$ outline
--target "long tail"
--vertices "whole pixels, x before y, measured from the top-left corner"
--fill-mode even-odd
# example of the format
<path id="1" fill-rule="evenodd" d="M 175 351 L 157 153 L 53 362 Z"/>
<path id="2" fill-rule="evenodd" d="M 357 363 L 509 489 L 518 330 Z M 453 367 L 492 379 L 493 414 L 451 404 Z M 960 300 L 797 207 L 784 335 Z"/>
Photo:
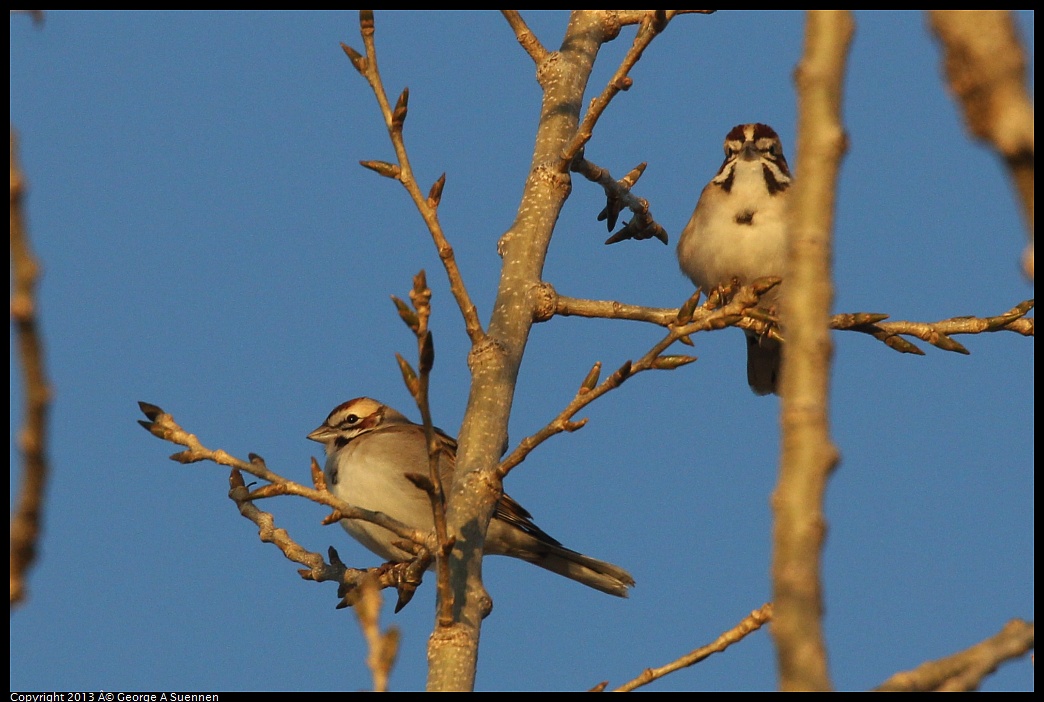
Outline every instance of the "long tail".
<path id="1" fill-rule="evenodd" d="M 629 588 L 636 584 L 629 572 L 613 564 L 595 559 L 573 551 L 564 547 L 541 543 L 540 547 L 542 551 L 539 555 L 527 555 L 526 560 L 536 565 L 603 592 L 620 597 L 627 597 Z"/>
<path id="2" fill-rule="evenodd" d="M 627 597 L 629 588 L 635 584 L 634 578 L 626 570 L 610 563 L 598 560 L 566 548 L 534 525 L 529 532 L 497 520 L 492 521 L 487 539 L 487 554 L 506 555 L 521 559 L 603 592 L 620 597 Z"/>

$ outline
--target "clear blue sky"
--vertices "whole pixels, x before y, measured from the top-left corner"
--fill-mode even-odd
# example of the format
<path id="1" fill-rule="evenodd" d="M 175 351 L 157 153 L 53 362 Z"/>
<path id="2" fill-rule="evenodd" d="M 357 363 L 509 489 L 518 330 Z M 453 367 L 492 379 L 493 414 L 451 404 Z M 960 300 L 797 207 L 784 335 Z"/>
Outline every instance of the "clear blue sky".
<path id="1" fill-rule="evenodd" d="M 357 165 L 393 156 L 370 89 L 342 54 L 339 40 L 361 48 L 355 11 L 320 13 L 49 13 L 42 29 L 17 16 L 11 22 L 11 122 L 19 131 L 33 243 L 44 267 L 39 306 L 55 392 L 50 450 L 53 466 L 40 559 L 30 578 L 30 601 L 11 616 L 12 690 L 352 690 L 370 686 L 362 637 L 350 611 L 335 611 L 335 587 L 306 582 L 227 500 L 227 470 L 208 463 L 182 466 L 166 459 L 175 449 L 141 431 L 136 401 L 158 403 L 210 447 L 263 455 L 272 469 L 307 483 L 309 458 L 321 449 L 304 437 L 343 399 L 370 394 L 417 418 L 393 355 L 414 356 L 414 341 L 390 303 L 423 267 L 432 285 L 437 356 L 432 391 L 436 423 L 455 434 L 467 401 L 466 336 L 429 236 L 401 187 Z M 483 627 L 477 689 L 584 689 L 604 679 L 615 685 L 710 641 L 770 598 L 770 504 L 778 462 L 778 400 L 755 397 L 746 387 L 741 333 L 728 330 L 695 338 L 698 362 L 675 372 L 641 374 L 590 408 L 585 430 L 549 441 L 509 476 L 506 489 L 567 546 L 630 568 L 638 583 L 630 600 L 614 599 L 518 561 L 491 557 L 483 570 L 496 606 Z M 1010 333 L 959 337 L 973 354 L 898 355 L 867 336 L 836 333 L 832 427 L 843 460 L 828 489 L 825 585 L 830 670 L 839 689 L 865 690 L 900 670 L 956 652 L 997 632 L 1009 618 L 1034 618 L 1033 341 Z M 969 140 L 941 80 L 938 48 L 918 13 L 859 13 L 843 107 L 851 145 L 840 180 L 836 239 L 836 311 L 878 311 L 911 321 L 998 314 L 1034 294 L 1018 267 L 1026 233 L 1003 169 L 991 151 Z M 673 242 L 626 242 L 606 248 L 600 190 L 577 178 L 549 251 L 544 277 L 565 295 L 676 307 L 692 292 L 672 249 L 702 187 L 720 165 L 722 137 L 736 123 L 759 120 L 775 126 L 794 165 L 795 99 L 791 76 L 803 42 L 803 14 L 726 12 L 677 18 L 653 44 L 599 125 L 586 156 L 620 176 L 642 160 L 650 164 L 637 189 Z M 377 13 L 379 61 L 390 93 L 411 88 L 406 140 L 423 187 L 447 173 L 440 216 L 483 320 L 487 322 L 500 270 L 494 244 L 513 219 L 530 159 L 540 100 L 531 62 L 498 12 Z M 610 368 L 643 354 L 662 333 L 640 323 L 558 318 L 533 329 L 509 426 L 513 442 L 540 428 L 567 402 L 594 360 Z M 724 653 L 651 686 L 658 690 L 774 689 L 775 656 L 767 630 Z M 312 504 L 284 497 L 264 505 L 303 545 L 321 553 L 332 543 L 351 566 L 379 564 Z M 428 582 L 402 613 L 383 617 L 402 631 L 402 650 L 390 684 L 397 690 L 423 689 L 434 589 Z M 1028 657 L 1000 668 L 986 689 L 1032 690 L 1034 671 Z M 631 27 L 603 51 L 590 91 L 600 90 L 634 36 Z M 524 14 L 548 49 L 558 46 L 566 13 Z M 11 359 L 11 461 L 23 398 L 17 364 Z M 1018 16 L 1032 63 L 1033 13 Z"/>

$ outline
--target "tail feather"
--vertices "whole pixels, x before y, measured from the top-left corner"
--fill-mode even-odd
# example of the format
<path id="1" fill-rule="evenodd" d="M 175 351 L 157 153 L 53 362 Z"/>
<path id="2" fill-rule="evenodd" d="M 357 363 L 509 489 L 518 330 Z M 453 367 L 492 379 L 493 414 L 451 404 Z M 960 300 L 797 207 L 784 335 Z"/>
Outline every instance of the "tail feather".
<path id="1" fill-rule="evenodd" d="M 747 366 L 748 384 L 756 395 L 778 394 L 778 381 L 780 373 L 782 346 L 778 341 L 764 336 L 761 337 L 747 333 Z"/>
<path id="2" fill-rule="evenodd" d="M 505 555 L 521 559 L 595 589 L 619 597 L 627 597 L 629 588 L 635 584 L 634 578 L 623 568 L 571 550 L 557 543 L 553 538 L 538 530 L 540 536 L 527 532 L 500 520 L 495 519 L 491 522 L 486 542 L 488 555 Z"/>
<path id="3" fill-rule="evenodd" d="M 595 559 L 559 546 L 544 545 L 544 553 L 525 559 L 536 565 L 608 594 L 620 597 L 627 597 L 629 588 L 635 585 L 633 577 L 624 569 L 610 563 Z"/>

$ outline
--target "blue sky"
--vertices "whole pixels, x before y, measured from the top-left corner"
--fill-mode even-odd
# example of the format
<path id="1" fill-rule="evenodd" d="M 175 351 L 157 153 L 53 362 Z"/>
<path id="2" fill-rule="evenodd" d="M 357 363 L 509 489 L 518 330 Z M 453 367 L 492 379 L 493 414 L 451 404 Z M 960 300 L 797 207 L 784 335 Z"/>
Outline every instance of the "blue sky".
<path id="1" fill-rule="evenodd" d="M 349 690 L 369 687 L 363 639 L 350 612 L 337 609 L 334 585 L 307 583 L 227 500 L 227 471 L 210 463 L 182 466 L 166 459 L 175 449 L 140 430 L 137 400 L 159 404 L 210 447 L 263 455 L 273 470 L 307 483 L 309 458 L 321 449 L 304 438 L 343 399 L 369 394 L 417 418 L 393 355 L 414 356 L 415 342 L 390 303 L 423 267 L 432 286 L 437 351 L 431 400 L 436 423 L 455 434 L 467 401 L 466 335 L 430 238 L 400 186 L 358 166 L 358 161 L 394 157 L 371 91 L 338 47 L 341 40 L 361 49 L 355 11 L 313 13 L 49 13 L 42 29 L 17 16 L 11 22 L 11 122 L 19 132 L 33 243 L 44 268 L 39 300 L 54 398 L 50 451 L 53 467 L 40 560 L 30 576 L 30 601 L 11 616 L 11 690 Z M 641 374 L 588 409 L 586 429 L 550 440 L 509 476 L 506 487 L 544 529 L 574 549 L 627 567 L 638 581 L 630 600 L 614 599 L 518 561 L 491 557 L 483 569 L 495 606 L 482 631 L 477 689 L 584 689 L 605 679 L 616 685 L 712 640 L 770 598 L 770 504 L 778 463 L 778 399 L 755 397 L 746 387 L 741 333 L 729 330 L 695 337 L 698 362 L 674 372 Z M 899 355 L 863 335 L 837 333 L 830 421 L 843 460 L 827 493 L 826 632 L 833 681 L 839 689 L 868 689 L 893 673 L 963 649 L 997 632 L 1009 618 L 1034 619 L 1033 340 L 1006 333 L 959 337 L 970 357 L 926 348 L 926 357 Z M 850 144 L 838 188 L 835 310 L 870 311 L 917 321 L 1002 313 L 1034 293 L 1019 271 L 1025 228 L 999 159 L 968 137 L 941 80 L 938 49 L 919 13 L 859 12 L 843 106 Z M 761 121 L 775 126 L 794 167 L 795 101 L 791 74 L 802 49 L 803 14 L 724 12 L 676 18 L 633 71 L 634 86 L 612 102 L 585 153 L 619 177 L 640 161 L 650 164 L 638 188 L 673 244 L 631 241 L 606 248 L 600 189 L 578 178 L 559 221 L 543 275 L 562 295 L 676 307 L 692 292 L 672 249 L 702 187 L 721 163 L 721 139 L 738 122 Z M 377 13 L 378 58 L 389 93 L 410 86 L 407 145 L 422 187 L 447 174 L 440 216 L 482 320 L 487 322 L 500 270 L 494 244 L 513 219 L 531 155 L 540 98 L 531 63 L 498 12 Z M 594 360 L 613 368 L 646 352 L 662 332 L 640 323 L 558 318 L 534 328 L 522 367 L 510 428 L 513 442 L 539 429 L 567 403 Z M 654 684 L 654 690 L 773 690 L 777 683 L 771 637 L 763 630 L 723 654 Z M 283 497 L 264 505 L 300 542 L 315 552 L 334 544 L 350 566 L 379 564 L 312 504 Z M 434 596 L 430 581 L 403 612 L 382 617 L 403 633 L 392 689 L 423 689 Z M 1027 657 L 999 669 L 985 689 L 1032 690 L 1033 668 Z M 568 17 L 565 12 L 523 13 L 547 48 L 556 48 Z M 631 42 L 632 27 L 603 51 L 588 94 L 601 89 Z M 19 368 L 11 358 L 11 462 L 22 402 Z M 1032 66 L 1033 12 L 1018 15 Z"/>

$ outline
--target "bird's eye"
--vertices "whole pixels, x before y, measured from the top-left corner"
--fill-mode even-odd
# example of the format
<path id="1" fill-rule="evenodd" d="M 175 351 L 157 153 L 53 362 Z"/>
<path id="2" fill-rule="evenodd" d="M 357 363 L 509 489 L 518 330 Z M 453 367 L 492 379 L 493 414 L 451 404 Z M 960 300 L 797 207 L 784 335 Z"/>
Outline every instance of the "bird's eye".
<path id="1" fill-rule="evenodd" d="M 350 415 L 344 419 L 340 420 L 339 426 L 347 427 L 350 426 L 354 426 L 359 423 L 359 415 Z"/>

